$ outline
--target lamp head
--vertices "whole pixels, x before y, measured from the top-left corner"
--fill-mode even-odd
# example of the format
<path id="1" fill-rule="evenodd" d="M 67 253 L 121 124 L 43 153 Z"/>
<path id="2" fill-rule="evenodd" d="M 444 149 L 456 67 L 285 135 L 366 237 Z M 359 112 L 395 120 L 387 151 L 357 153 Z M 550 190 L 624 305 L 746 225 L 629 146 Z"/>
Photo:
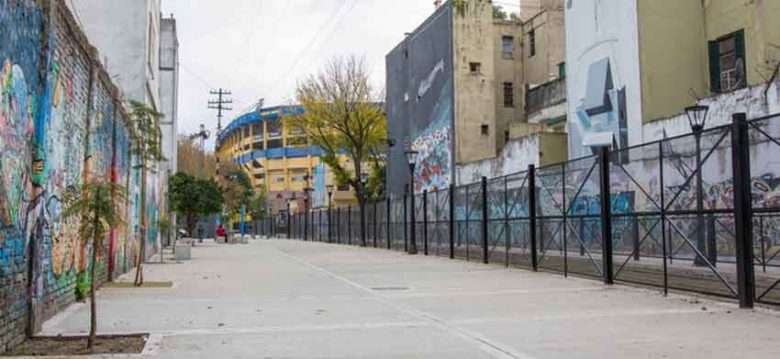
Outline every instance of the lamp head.
<path id="1" fill-rule="evenodd" d="M 707 116 L 709 107 L 702 105 L 695 105 L 684 108 L 688 118 L 691 129 L 694 134 L 698 134 L 702 132 L 705 126 Z"/>

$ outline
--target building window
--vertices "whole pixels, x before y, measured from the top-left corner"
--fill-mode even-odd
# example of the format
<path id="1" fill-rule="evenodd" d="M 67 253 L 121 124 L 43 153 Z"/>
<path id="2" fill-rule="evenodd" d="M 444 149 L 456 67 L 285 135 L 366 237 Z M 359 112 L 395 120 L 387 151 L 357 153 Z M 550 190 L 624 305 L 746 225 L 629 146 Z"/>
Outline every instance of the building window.
<path id="1" fill-rule="evenodd" d="M 513 50 L 514 48 L 513 44 L 515 39 L 511 36 L 503 36 L 502 39 L 502 57 L 505 59 L 512 59 L 514 56 Z"/>
<path id="2" fill-rule="evenodd" d="M 712 92 L 716 93 L 732 91 L 746 86 L 746 75 L 744 30 L 741 30 L 714 41 L 709 41 L 710 73 L 710 80 Z"/>
<path id="3" fill-rule="evenodd" d="M 489 125 L 485 124 L 482 124 L 481 127 L 481 134 L 484 135 L 489 135 Z"/>
<path id="4" fill-rule="evenodd" d="M 536 45 L 535 30 L 533 29 L 531 30 L 530 30 L 528 34 L 529 38 L 529 57 L 533 57 L 536 53 Z"/>
<path id="5" fill-rule="evenodd" d="M 343 185 L 338 185 L 337 188 L 338 191 L 349 191 L 350 189 L 350 188 L 349 184 L 341 184 Z"/>
<path id="6" fill-rule="evenodd" d="M 504 133 L 504 141 L 505 143 L 510 141 L 510 132 L 509 130 L 505 130 Z"/>
<path id="7" fill-rule="evenodd" d="M 559 78 L 564 78 L 566 75 L 566 69 L 565 62 L 562 62 L 558 64 L 558 68 Z"/>
<path id="8" fill-rule="evenodd" d="M 480 73 L 481 68 L 481 64 L 478 62 L 470 62 L 469 64 L 470 72 L 473 74 Z"/>
<path id="9" fill-rule="evenodd" d="M 504 82 L 503 85 L 503 93 L 504 107 L 509 108 L 515 107 L 514 106 L 514 98 L 513 83 L 511 82 Z"/>

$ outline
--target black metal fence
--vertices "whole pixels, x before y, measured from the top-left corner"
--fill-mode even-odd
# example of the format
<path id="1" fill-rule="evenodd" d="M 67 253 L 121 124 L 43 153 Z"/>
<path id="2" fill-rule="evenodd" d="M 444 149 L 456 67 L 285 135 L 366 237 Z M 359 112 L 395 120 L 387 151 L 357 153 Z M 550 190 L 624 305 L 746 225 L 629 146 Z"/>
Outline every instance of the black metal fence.
<path id="1" fill-rule="evenodd" d="M 685 135 L 618 150 L 602 149 L 595 155 L 496 178 L 483 178 L 481 182 L 391 199 L 365 205 L 362 231 L 359 207 L 324 209 L 267 219 L 254 226 L 264 235 L 280 234 L 299 239 L 351 245 L 359 245 L 476 261 L 597 278 L 609 283 L 616 281 L 698 292 L 739 299 L 742 306 L 751 307 L 754 301 L 780 305 L 780 119 L 780 115 L 747 121 L 743 114 L 735 114 L 733 123 L 703 131 L 699 136 Z"/>

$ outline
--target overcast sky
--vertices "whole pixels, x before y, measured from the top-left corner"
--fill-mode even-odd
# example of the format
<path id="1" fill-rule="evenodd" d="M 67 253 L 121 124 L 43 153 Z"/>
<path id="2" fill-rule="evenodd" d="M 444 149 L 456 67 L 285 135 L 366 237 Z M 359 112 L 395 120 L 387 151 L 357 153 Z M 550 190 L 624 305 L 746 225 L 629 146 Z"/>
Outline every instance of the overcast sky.
<path id="1" fill-rule="evenodd" d="M 176 19 L 180 48 L 179 133 L 195 133 L 202 122 L 214 133 L 216 126 L 216 112 L 206 108 L 210 90 L 222 87 L 232 91 L 233 109 L 223 120 L 223 127 L 243 110 L 256 103 L 259 98 L 265 98 L 266 107 L 290 102 L 297 81 L 318 70 L 330 58 L 341 55 L 357 54 L 366 58 L 375 88 L 382 90 L 385 80 L 384 56 L 411 31 L 434 11 L 433 0 L 162 0 L 162 12 L 167 17 L 173 14 Z M 517 1 L 505 0 L 498 3 L 506 5 Z M 209 148 L 214 148 L 211 140 Z"/>

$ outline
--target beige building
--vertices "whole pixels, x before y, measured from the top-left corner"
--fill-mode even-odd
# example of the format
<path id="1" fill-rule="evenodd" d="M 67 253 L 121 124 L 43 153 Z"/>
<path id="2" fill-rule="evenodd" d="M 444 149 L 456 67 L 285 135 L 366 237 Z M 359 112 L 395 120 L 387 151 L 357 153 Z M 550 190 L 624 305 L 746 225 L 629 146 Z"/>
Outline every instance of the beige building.
<path id="1" fill-rule="evenodd" d="M 643 123 L 675 115 L 693 102 L 692 92 L 701 98 L 733 91 L 744 87 L 766 83 L 771 78 L 780 58 L 780 27 L 777 20 L 780 16 L 780 1 L 772 0 L 739 1 L 729 0 L 667 0 L 655 1 L 639 0 L 637 5 L 642 92 L 642 113 Z"/>
<path id="2" fill-rule="evenodd" d="M 508 143 L 542 132 L 563 132 L 565 127 L 565 83 L 560 79 L 565 75 L 564 58 L 563 0 L 524 1 L 523 16 L 498 17 L 494 15 L 494 2 L 487 0 L 450 0 L 438 4 L 433 14 L 391 51 L 387 57 L 387 90 L 388 136 L 407 143 L 420 153 L 414 175 L 416 192 L 445 188 L 453 183 L 460 183 L 460 167 L 479 162 L 519 157 L 537 164 L 539 157 L 551 162 L 566 160 L 566 136 L 537 136 L 520 146 Z M 406 173 L 402 150 L 390 154 L 390 172 Z M 404 192 L 405 181 L 388 179 L 389 192 L 399 195 Z M 521 148 L 531 156 L 506 151 Z M 542 154 L 543 147 L 553 149 Z"/>
<path id="3" fill-rule="evenodd" d="M 567 78 L 569 157 L 589 156 L 595 147 L 609 145 L 624 148 L 666 137 L 690 133 L 691 129 L 683 112 L 686 106 L 697 104 L 709 106 L 707 127 L 730 123 L 733 112 L 746 112 L 750 118 L 767 114 L 768 104 L 765 88 L 780 60 L 780 30 L 776 20 L 780 14 L 780 0 L 602 0 L 593 4 L 580 1 L 566 1 L 565 8 L 566 51 L 568 74 Z"/>
<path id="4" fill-rule="evenodd" d="M 455 81 L 456 155 L 456 167 L 477 161 L 495 159 L 502 156 L 509 141 L 543 132 L 564 132 L 566 119 L 565 90 L 565 38 L 562 0 L 523 1 L 521 18 L 497 19 L 493 17 L 493 4 L 488 1 L 471 0 L 465 12 L 454 14 Z M 536 143 L 547 164 L 566 159 L 565 136 L 542 135 Z M 493 116 L 482 116 L 492 108 Z M 545 157 L 542 148 L 550 148 Z M 481 136 L 474 135 L 478 130 Z"/>

